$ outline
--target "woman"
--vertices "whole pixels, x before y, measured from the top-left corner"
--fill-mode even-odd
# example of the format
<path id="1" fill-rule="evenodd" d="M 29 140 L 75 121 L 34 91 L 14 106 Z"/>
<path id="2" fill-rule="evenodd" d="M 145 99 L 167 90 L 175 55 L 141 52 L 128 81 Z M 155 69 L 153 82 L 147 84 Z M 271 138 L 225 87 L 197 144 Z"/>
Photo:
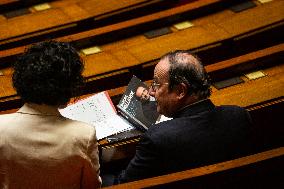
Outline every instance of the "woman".
<path id="1" fill-rule="evenodd" d="M 101 179 L 99 175 L 99 166 L 98 149 L 95 130 L 94 127 L 84 123 L 68 119 L 61 116 L 58 110 L 59 106 L 65 106 L 78 90 L 83 83 L 82 70 L 83 72 L 83 64 L 76 50 L 67 43 L 51 41 L 40 43 L 32 46 L 22 55 L 14 65 L 13 82 L 14 87 L 25 104 L 15 113 L 0 116 L 0 188 L 24 188 L 35 189 L 50 188 L 54 189 L 89 188 L 99 188 L 101 185 Z"/>

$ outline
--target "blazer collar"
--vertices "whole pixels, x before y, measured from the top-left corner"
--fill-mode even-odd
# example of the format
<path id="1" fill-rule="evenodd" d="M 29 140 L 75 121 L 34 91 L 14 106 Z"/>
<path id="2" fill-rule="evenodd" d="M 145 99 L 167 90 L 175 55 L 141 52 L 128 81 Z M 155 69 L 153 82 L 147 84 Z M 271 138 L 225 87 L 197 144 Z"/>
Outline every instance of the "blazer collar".
<path id="1" fill-rule="evenodd" d="M 194 115 L 198 113 L 214 109 L 215 107 L 215 106 L 210 99 L 205 99 L 192 104 L 188 105 L 184 107 L 176 113 L 173 117 L 176 118 L 188 116 Z"/>
<path id="2" fill-rule="evenodd" d="M 23 105 L 17 112 L 18 113 L 34 115 L 52 116 L 61 116 L 60 112 L 58 111 L 58 107 L 55 106 L 41 105 L 31 103 L 27 103 Z"/>

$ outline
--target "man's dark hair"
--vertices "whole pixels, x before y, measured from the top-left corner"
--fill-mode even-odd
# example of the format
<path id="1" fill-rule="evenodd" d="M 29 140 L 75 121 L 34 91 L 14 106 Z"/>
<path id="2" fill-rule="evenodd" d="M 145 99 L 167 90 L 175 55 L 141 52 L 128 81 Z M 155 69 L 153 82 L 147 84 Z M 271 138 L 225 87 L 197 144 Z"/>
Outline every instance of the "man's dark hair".
<path id="1" fill-rule="evenodd" d="M 195 55 L 185 50 L 179 50 L 172 52 L 168 53 L 161 58 L 162 59 L 166 59 L 168 60 L 170 65 L 169 72 L 169 89 L 171 90 L 177 85 L 181 83 L 183 83 L 187 85 L 189 89 L 189 95 L 193 94 L 198 95 L 199 99 L 203 99 L 208 98 L 211 94 L 210 84 L 210 80 L 208 75 L 206 71 L 199 58 Z"/>
<path id="2" fill-rule="evenodd" d="M 82 74 L 84 66 L 82 60 L 77 52 L 69 43 L 52 41 L 46 41 L 33 45 L 25 51 L 23 55 L 19 57 L 17 61 L 14 65 L 13 81 L 13 85 L 17 92 L 24 102 L 51 105 L 62 105 L 67 104 L 71 97 L 77 95 L 78 88 L 81 87 L 84 82 Z"/>

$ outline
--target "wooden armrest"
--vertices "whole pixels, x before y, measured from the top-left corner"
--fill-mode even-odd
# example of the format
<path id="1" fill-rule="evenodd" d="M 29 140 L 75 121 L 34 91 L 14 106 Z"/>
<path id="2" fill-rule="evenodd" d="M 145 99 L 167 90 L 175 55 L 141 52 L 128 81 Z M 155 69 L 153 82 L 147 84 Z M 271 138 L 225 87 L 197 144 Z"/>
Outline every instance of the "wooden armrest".
<path id="1" fill-rule="evenodd" d="M 242 186 L 246 188 L 257 186 L 265 187 L 266 185 L 271 186 L 276 186 L 280 183 L 284 184 L 280 174 L 282 173 L 284 164 L 284 147 L 280 147 L 275 149 L 266 151 L 248 156 L 236 159 L 202 167 L 179 172 L 136 181 L 104 188 L 109 189 L 120 189 L 125 188 L 129 189 L 144 188 L 201 188 L 203 187 L 208 188 L 238 188 L 238 186 Z M 247 184 L 248 178 L 251 179 Z"/>

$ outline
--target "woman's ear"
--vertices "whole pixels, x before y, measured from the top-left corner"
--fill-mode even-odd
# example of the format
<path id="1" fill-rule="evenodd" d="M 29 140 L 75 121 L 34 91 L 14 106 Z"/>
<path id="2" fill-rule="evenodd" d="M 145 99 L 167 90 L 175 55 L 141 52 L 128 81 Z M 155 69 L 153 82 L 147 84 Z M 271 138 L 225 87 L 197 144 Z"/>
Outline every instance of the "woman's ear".
<path id="1" fill-rule="evenodd" d="M 183 83 L 181 83 L 177 85 L 176 88 L 177 97 L 178 99 L 182 99 L 187 95 L 188 89 L 187 85 Z"/>

